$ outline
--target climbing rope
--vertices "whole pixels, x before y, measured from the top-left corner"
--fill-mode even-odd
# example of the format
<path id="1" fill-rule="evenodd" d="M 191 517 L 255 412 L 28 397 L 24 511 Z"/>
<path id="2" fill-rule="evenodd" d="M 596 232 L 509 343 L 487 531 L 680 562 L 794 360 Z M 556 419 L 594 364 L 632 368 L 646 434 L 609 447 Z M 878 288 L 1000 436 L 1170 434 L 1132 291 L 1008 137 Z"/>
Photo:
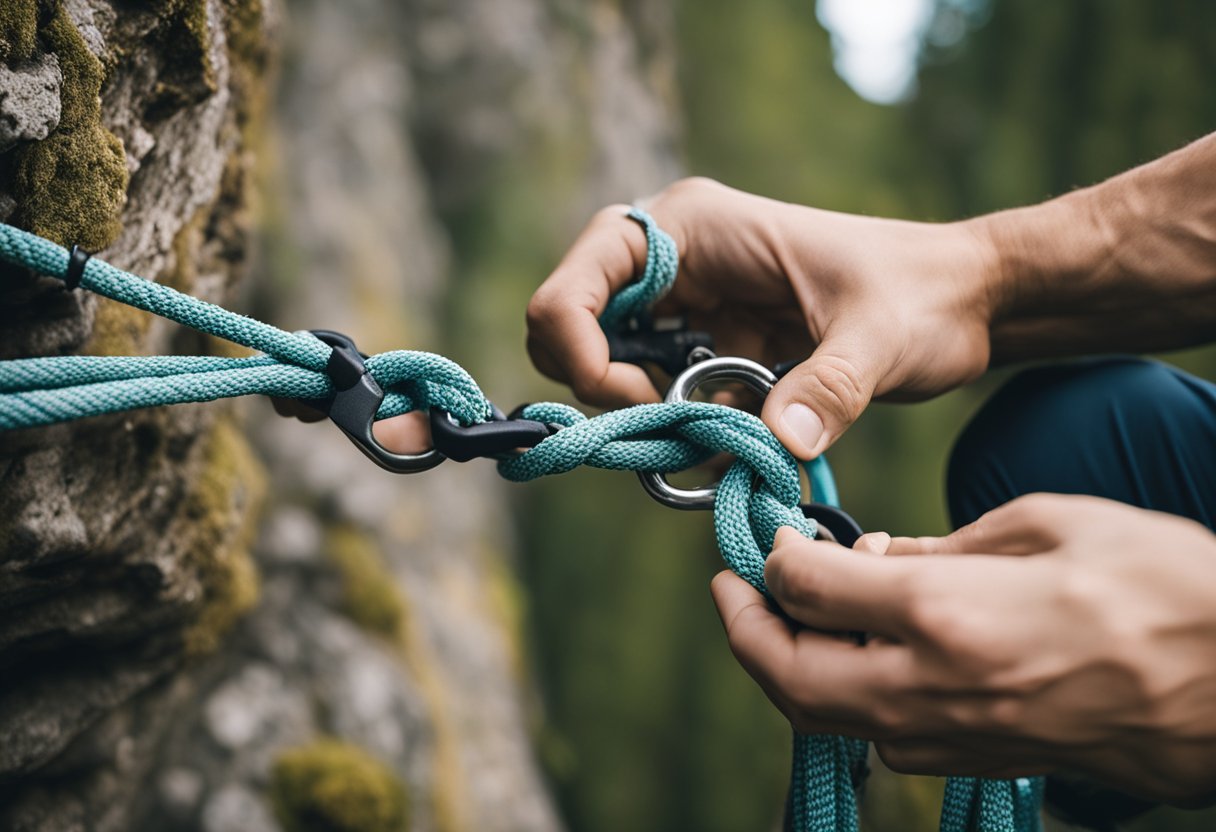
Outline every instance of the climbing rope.
<path id="1" fill-rule="evenodd" d="M 12 226 L 0 224 L 0 260 L 65 282 L 255 350 L 259 355 L 245 358 L 194 356 L 57 356 L 0 361 L 0 430 L 34 427 L 132 409 L 257 394 L 314 401 L 331 400 L 341 393 L 332 364 L 340 349 L 307 332 L 287 332 L 141 278 Z M 801 493 L 797 463 L 758 417 L 734 408 L 700 401 L 637 405 L 589 418 L 573 407 L 553 402 L 523 407 L 521 418 L 560 427 L 525 451 L 497 455 L 500 475 L 521 482 L 587 465 L 598 468 L 669 473 L 687 469 L 722 451 L 737 458 L 720 482 L 713 507 L 719 549 L 730 568 L 766 595 L 763 565 L 779 528 L 788 525 L 813 538 L 818 526 L 799 509 Z M 495 409 L 469 374 L 450 359 L 420 351 L 391 351 L 356 360 L 357 370 L 371 377 L 384 395 L 370 418 L 383 419 L 418 410 L 447 413 L 461 426 L 477 426 L 495 418 Z M 786 825 L 795 832 L 856 832 L 858 825 L 854 773 L 864 769 L 868 743 L 845 737 L 796 734 Z M 994 781 L 952 777 L 947 786 L 940 825 L 942 832 L 1038 832 L 1042 780 Z M 679 269 L 676 245 L 645 212 L 635 208 L 628 215 L 645 229 L 649 249 L 643 274 L 613 297 L 600 321 L 606 331 L 617 331 L 669 290 Z M 809 471 L 819 501 L 836 505 L 835 490 L 825 463 L 818 460 Z"/>

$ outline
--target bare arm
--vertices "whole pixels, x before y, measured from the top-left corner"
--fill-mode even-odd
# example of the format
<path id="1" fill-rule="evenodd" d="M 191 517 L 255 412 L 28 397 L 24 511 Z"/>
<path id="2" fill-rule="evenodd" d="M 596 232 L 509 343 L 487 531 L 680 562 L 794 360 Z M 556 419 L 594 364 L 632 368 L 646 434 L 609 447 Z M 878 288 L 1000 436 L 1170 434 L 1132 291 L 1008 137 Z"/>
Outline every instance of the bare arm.
<path id="1" fill-rule="evenodd" d="M 991 327 L 992 362 L 996 363 L 1085 352 L 1162 350 L 1196 345 L 1216 339 L 1216 135 L 1210 135 L 1180 150 L 1104 182 L 1036 206 L 995 213 L 973 221 L 992 242 L 998 299 Z"/>

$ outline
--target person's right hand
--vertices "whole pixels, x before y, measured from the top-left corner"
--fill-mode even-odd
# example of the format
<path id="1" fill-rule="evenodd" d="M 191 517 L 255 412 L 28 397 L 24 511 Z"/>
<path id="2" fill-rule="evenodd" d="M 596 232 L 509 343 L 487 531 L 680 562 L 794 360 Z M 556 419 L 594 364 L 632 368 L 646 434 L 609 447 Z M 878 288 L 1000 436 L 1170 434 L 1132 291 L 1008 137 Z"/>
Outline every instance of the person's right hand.
<path id="1" fill-rule="evenodd" d="M 998 271 L 994 248 L 980 223 L 926 224 L 840 214 L 761 198 L 702 178 L 679 181 L 641 204 L 677 242 L 681 269 L 673 290 L 654 310 L 660 315 L 686 315 L 691 328 L 712 333 L 718 353 L 745 356 L 768 364 L 810 356 L 783 379 L 766 399 L 761 417 L 790 451 L 803 460 L 818 455 L 845 431 L 875 396 L 910 399 L 930 397 L 971 380 L 986 371 L 989 355 L 989 328 Z M 645 266 L 646 240 L 642 227 L 626 216 L 627 206 L 612 206 L 599 212 L 528 305 L 528 351 L 540 372 L 571 387 L 579 399 L 595 406 L 616 407 L 658 400 L 658 393 L 641 367 L 609 361 L 609 348 L 597 320 L 611 296 Z"/>

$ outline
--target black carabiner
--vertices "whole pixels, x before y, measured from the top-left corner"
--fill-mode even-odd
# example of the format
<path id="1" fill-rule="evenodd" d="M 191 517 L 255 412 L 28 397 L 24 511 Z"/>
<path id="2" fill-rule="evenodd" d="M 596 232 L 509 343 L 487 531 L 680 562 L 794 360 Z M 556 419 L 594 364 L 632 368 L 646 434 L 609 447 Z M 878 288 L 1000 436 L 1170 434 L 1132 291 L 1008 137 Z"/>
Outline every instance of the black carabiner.
<path id="1" fill-rule="evenodd" d="M 348 335 L 328 330 L 311 330 L 312 335 L 333 348 L 326 367 L 326 372 L 334 388 L 333 395 L 324 399 L 303 399 L 305 404 L 325 413 L 367 457 L 384 469 L 394 473 L 418 473 L 435 467 L 444 461 L 444 455 L 433 449 L 420 454 L 400 454 L 389 451 L 375 439 L 371 427 L 384 397 L 384 391 L 366 369 L 365 358 Z"/>
<path id="2" fill-rule="evenodd" d="M 491 458 L 500 457 L 520 448 L 531 448 L 557 431 L 561 427 L 537 421 L 518 417 L 519 408 L 507 417 L 498 407 L 491 404 L 492 414 L 490 421 L 462 427 L 448 412 L 433 407 L 430 412 L 431 435 L 435 450 L 454 461 L 463 462 L 478 458 Z"/>
<path id="3" fill-rule="evenodd" d="M 817 522 L 820 528 L 826 535 L 820 535 L 820 539 L 829 539 L 847 548 L 851 548 L 863 534 L 861 527 L 852 517 L 840 508 L 817 502 L 800 505 L 804 516 Z"/>
<path id="4" fill-rule="evenodd" d="M 676 376 L 701 357 L 713 357 L 713 339 L 708 333 L 688 330 L 680 320 L 671 328 L 657 328 L 653 319 L 648 317 L 631 321 L 628 329 L 622 332 L 604 332 L 610 348 L 610 361 L 630 363 L 638 365 L 654 364 L 670 376 Z"/>

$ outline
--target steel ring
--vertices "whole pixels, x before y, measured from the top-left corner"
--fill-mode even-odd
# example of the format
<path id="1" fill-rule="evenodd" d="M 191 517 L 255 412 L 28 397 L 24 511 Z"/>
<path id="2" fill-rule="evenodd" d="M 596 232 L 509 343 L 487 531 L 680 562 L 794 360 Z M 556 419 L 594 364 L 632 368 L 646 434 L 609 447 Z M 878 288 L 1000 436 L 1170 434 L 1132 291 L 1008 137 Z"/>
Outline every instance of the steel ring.
<path id="1" fill-rule="evenodd" d="M 664 402 L 685 402 L 703 384 L 710 381 L 738 381 L 762 397 L 766 396 L 777 383 L 777 377 L 769 369 L 758 363 L 742 357 L 719 357 L 705 360 L 692 365 L 679 374 L 673 381 L 665 397 Z M 713 508 L 718 484 L 688 489 L 675 487 L 668 482 L 663 474 L 656 472 L 638 472 L 639 479 L 645 491 L 657 501 L 672 508 L 683 510 L 705 510 Z"/>

